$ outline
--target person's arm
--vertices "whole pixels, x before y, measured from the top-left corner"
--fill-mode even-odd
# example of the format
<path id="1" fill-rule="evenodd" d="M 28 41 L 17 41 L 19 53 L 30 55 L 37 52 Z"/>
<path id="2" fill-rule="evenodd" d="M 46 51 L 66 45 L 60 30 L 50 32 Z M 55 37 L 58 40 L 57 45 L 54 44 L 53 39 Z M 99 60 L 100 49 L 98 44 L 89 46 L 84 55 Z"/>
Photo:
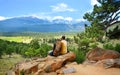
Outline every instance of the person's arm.
<path id="1" fill-rule="evenodd" d="M 54 44 L 53 47 L 53 52 L 55 50 L 56 44 Z"/>

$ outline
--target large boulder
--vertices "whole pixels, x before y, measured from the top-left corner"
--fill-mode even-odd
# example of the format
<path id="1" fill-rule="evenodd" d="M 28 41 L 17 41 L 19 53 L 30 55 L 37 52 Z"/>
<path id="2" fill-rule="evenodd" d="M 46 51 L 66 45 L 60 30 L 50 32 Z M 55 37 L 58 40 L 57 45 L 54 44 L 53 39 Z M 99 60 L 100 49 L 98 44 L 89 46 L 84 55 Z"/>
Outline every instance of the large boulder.
<path id="1" fill-rule="evenodd" d="M 120 53 L 116 51 L 112 50 L 107 50 L 97 47 L 89 51 L 86 55 L 87 60 L 92 61 L 97 61 L 105 59 L 115 59 L 120 57 Z"/>
<path id="2" fill-rule="evenodd" d="M 46 62 L 47 64 L 45 67 L 45 71 L 47 72 L 51 72 L 55 71 L 60 68 L 64 66 L 65 64 L 74 60 L 75 58 L 75 54 L 73 52 L 69 52 L 71 53 L 68 53 L 64 55 L 59 56 L 56 58 L 52 60 L 50 60 Z"/>
<path id="3" fill-rule="evenodd" d="M 42 75 L 46 74 L 45 75 L 50 72 L 54 72 L 52 73 L 53 74 L 57 75 L 55 74 L 57 73 L 53 73 L 56 71 L 57 70 L 64 66 L 65 64 L 74 60 L 76 56 L 75 55 L 73 52 L 70 52 L 64 55 L 61 55 L 57 57 L 49 56 L 45 58 L 37 59 L 31 61 L 25 62 L 15 65 L 15 66 L 12 70 L 15 74 L 16 75 L 21 75 L 22 74 L 27 75 L 31 74 L 35 75 L 39 75 L 44 74 Z"/>

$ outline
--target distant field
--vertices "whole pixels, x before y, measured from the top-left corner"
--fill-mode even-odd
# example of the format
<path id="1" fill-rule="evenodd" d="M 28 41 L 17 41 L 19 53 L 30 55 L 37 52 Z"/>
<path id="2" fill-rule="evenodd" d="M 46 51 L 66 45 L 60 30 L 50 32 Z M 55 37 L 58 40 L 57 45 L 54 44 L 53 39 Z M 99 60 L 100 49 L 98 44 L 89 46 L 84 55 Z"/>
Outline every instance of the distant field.
<path id="1" fill-rule="evenodd" d="M 30 42 L 32 38 L 25 36 L 0 36 L 0 40 L 1 39 L 9 41 L 20 42 L 29 43 Z"/>
<path id="2" fill-rule="evenodd" d="M 50 37 L 64 35 L 76 35 L 76 33 L 81 33 L 79 32 L 13 32 L 15 33 L 11 32 L 0 32 L 0 36 L 24 36 L 37 37 L 42 37 L 42 38 L 46 37 Z"/>
<path id="3" fill-rule="evenodd" d="M 33 39 L 35 38 L 36 39 L 46 39 L 57 38 L 61 38 L 62 35 L 66 35 L 66 38 L 73 38 L 75 34 L 76 36 L 77 32 L 44 32 L 46 33 L 42 32 L 22 32 L 20 33 L 1 33 L 0 35 L 0 39 L 6 40 L 9 41 L 19 42 L 28 43 Z M 4 34 L 4 35 L 3 36 L 3 34 Z"/>

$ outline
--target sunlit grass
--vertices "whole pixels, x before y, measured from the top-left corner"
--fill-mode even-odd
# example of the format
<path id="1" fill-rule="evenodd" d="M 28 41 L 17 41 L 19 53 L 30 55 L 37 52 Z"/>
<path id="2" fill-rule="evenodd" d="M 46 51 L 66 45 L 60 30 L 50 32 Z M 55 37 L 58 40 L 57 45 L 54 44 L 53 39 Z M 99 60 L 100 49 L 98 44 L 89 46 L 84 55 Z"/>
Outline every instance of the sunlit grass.
<path id="1" fill-rule="evenodd" d="M 22 61 L 26 58 L 24 58 L 20 55 L 15 54 L 10 58 L 6 55 L 1 58 L 3 59 L 0 59 L 0 75 L 5 75 L 5 74 L 8 70 L 14 66 L 14 64 L 20 61 Z"/>
<path id="2" fill-rule="evenodd" d="M 10 36 L 12 37 L 8 36 L 10 37 L 6 36 L 0 36 L 0 40 L 1 39 L 9 41 L 20 42 L 30 42 L 30 41 L 32 38 L 25 36 Z"/>

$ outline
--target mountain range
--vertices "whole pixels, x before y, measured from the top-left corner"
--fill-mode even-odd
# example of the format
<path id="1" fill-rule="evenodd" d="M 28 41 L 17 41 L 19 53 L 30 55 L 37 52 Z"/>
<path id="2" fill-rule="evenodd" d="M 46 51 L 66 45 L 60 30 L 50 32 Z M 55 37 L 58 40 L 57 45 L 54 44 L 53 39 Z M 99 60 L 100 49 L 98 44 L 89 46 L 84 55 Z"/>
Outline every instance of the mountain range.
<path id="1" fill-rule="evenodd" d="M 62 19 L 55 19 L 50 21 L 47 19 L 42 19 L 35 17 L 29 16 L 27 17 L 17 17 L 4 20 L 0 21 L 0 32 L 24 32 L 28 31 L 35 32 L 62 32 L 77 31 L 83 31 L 84 29 L 84 24 L 89 24 L 89 22 L 85 21 L 75 22 Z"/>

